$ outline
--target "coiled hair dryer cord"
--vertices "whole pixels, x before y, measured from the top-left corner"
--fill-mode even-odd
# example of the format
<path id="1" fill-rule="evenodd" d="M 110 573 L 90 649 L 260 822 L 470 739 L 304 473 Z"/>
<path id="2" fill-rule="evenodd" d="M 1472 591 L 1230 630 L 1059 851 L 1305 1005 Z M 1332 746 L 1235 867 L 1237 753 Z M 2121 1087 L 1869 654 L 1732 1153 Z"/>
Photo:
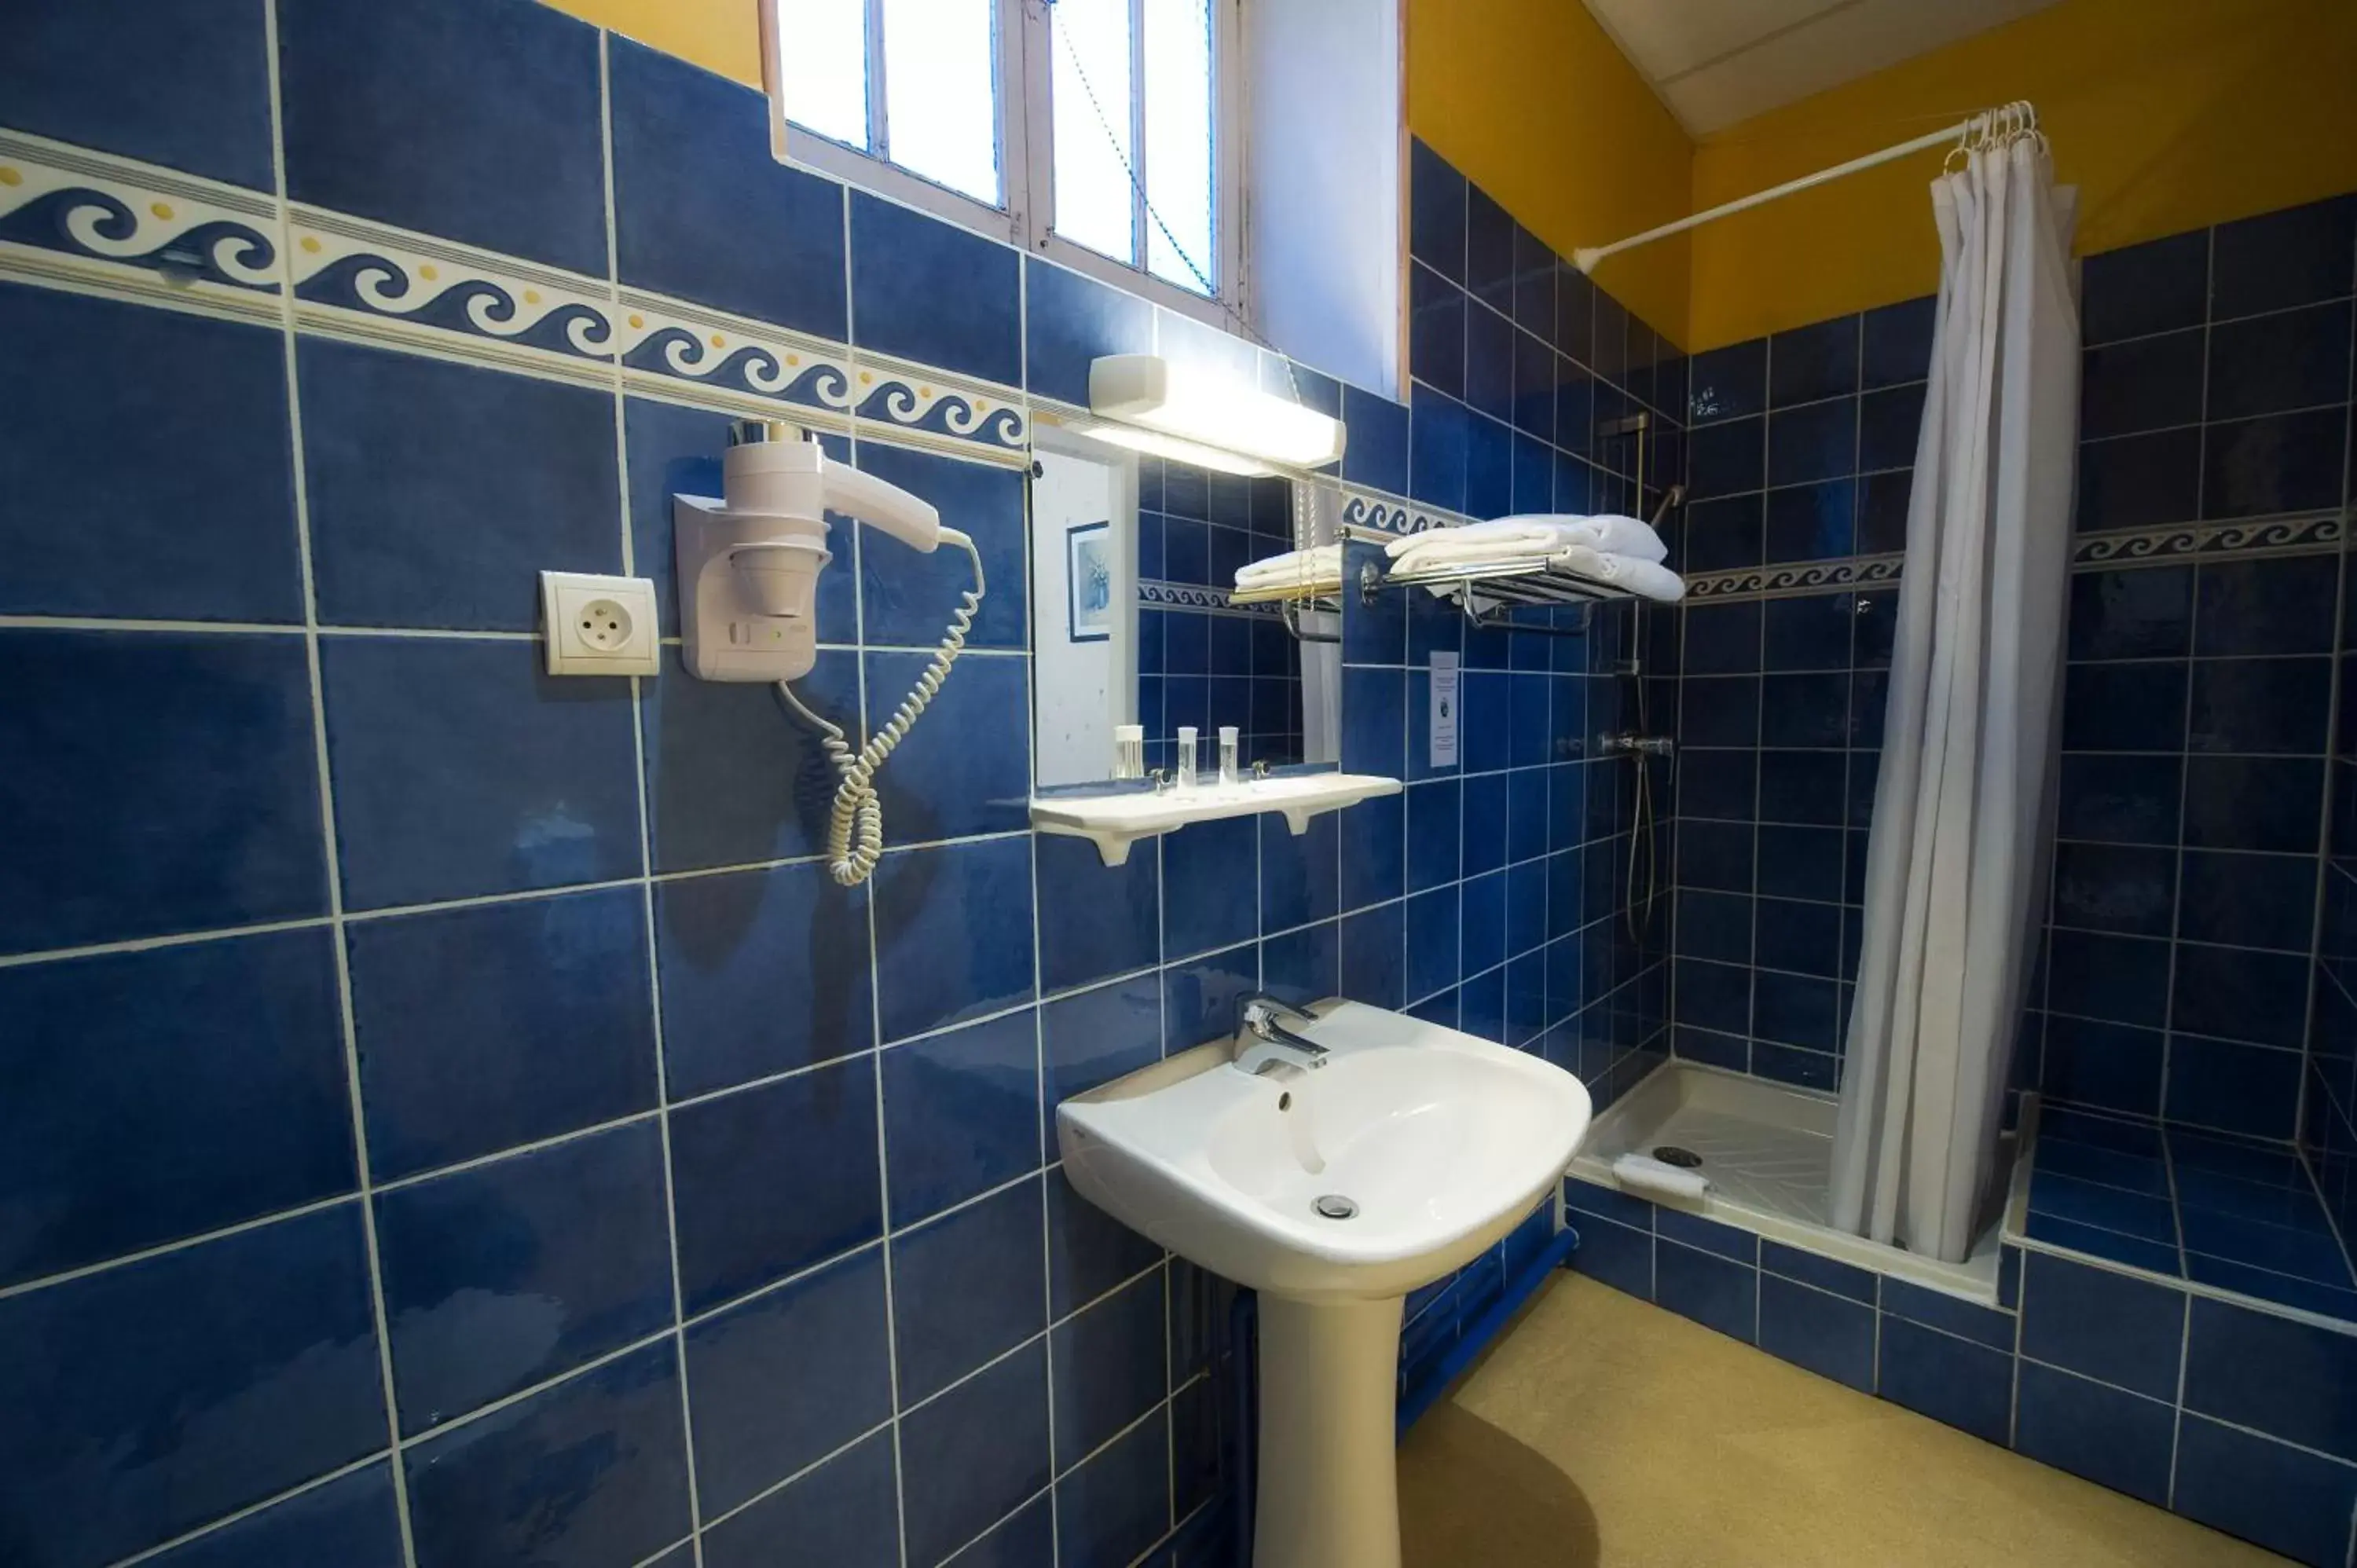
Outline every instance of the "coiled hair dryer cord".
<path id="1" fill-rule="evenodd" d="M 782 699 L 822 733 L 822 743 L 841 778 L 831 806 L 826 854 L 831 875 L 841 886 L 855 886 L 867 880 L 884 850 L 883 811 L 873 783 L 876 774 L 945 682 L 964 644 L 985 588 L 983 561 L 971 537 L 957 530 L 942 527 L 938 537 L 962 548 L 971 560 L 974 578 L 931 660 L 892 715 L 855 756 L 841 729 L 803 704 L 786 682 L 777 682 Z"/>

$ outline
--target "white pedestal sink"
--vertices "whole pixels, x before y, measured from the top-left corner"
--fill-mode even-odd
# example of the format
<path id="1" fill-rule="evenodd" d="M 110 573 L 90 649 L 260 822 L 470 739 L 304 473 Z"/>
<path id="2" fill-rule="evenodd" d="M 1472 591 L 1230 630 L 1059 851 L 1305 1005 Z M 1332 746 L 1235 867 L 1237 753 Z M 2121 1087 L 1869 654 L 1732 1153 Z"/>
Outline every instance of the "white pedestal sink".
<path id="1" fill-rule="evenodd" d="M 1056 1120 L 1065 1171 L 1078 1192 L 1132 1228 L 1216 1273 L 1259 1292 L 1260 1395 L 1254 1568 L 1399 1568 L 1394 1402 L 1404 1295 L 1469 1262 L 1503 1237 L 1553 1190 L 1586 1133 L 1592 1104 L 1577 1079 L 1534 1056 L 1361 1004 L 1322 1004 L 1300 1032 L 1329 1053 L 1316 1070 L 1281 1068 L 1255 1078 L 1233 1067 L 1232 1043 L 1206 1045 L 1060 1104 Z"/>

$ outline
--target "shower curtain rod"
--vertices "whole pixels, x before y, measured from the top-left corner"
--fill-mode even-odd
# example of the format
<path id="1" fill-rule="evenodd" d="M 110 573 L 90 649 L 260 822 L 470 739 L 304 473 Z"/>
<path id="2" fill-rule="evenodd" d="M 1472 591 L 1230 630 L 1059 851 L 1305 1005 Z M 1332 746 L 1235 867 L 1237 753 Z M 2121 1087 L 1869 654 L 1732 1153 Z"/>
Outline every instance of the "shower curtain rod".
<path id="1" fill-rule="evenodd" d="M 2035 111 L 2024 102 L 1972 116 L 1958 124 L 1738 199 L 1605 246 L 1574 250 L 1571 260 L 1583 274 L 1592 274 L 1597 264 L 1606 258 L 1898 159 L 1945 144 L 1961 148 L 1976 129 L 1986 129 L 2008 115 L 2022 116 L 2029 130 L 2036 130 Z"/>

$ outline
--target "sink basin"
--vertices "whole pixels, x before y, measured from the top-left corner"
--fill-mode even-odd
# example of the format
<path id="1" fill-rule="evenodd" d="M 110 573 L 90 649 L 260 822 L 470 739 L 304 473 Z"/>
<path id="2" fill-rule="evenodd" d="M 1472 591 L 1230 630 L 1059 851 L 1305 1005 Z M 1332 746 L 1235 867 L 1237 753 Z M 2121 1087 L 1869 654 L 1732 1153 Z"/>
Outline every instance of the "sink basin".
<path id="1" fill-rule="evenodd" d="M 1233 1042 L 1205 1045 L 1059 1104 L 1056 1125 L 1066 1175 L 1080 1195 L 1172 1251 L 1258 1293 L 1259 1425 L 1254 1568 L 1399 1568 L 1394 1420 L 1403 1296 L 1479 1257 L 1553 1194 L 1588 1127 L 1592 1103 L 1577 1078 L 1535 1057 L 1363 1004 L 1329 1002 L 1295 1029 L 1328 1052 L 1316 1070 L 1285 1066 L 1254 1077 L 1232 1065 Z"/>
<path id="2" fill-rule="evenodd" d="M 1575 1077 L 1534 1056 L 1382 1009 L 1348 1002 L 1328 1004 L 1302 1032 L 1330 1053 L 1323 1068 L 1249 1076 L 1231 1065 L 1232 1044 L 1213 1043 L 1060 1103 L 1056 1117 L 1067 1176 L 1083 1197 L 1167 1248 L 1243 1286 L 1306 1301 L 1395 1298 L 1473 1260 L 1523 1219 L 1558 1181 L 1583 1138 L 1592 1112 L 1587 1092 Z M 1319 1197 L 1347 1198 L 1357 1212 L 1344 1220 L 1319 1214 Z"/>

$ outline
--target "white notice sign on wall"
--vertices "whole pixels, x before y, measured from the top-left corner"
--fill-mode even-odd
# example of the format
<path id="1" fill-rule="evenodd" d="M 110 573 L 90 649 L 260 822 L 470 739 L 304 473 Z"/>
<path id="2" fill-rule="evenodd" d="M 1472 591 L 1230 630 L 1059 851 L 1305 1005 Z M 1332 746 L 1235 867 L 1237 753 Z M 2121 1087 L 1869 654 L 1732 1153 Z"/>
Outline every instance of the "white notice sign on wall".
<path id="1" fill-rule="evenodd" d="M 1431 655 L 1429 715 L 1429 760 L 1432 767 L 1451 767 L 1458 762 L 1459 657 L 1456 652 L 1435 651 Z"/>

